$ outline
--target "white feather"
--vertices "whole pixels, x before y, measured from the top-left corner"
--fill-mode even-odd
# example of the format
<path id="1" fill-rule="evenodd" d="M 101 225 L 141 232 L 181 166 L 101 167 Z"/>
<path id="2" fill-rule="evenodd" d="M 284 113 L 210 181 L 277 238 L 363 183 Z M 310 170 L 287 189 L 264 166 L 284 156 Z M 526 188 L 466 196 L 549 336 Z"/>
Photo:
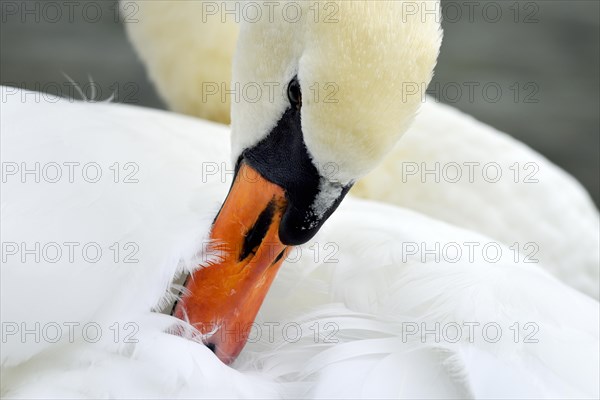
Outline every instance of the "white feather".
<path id="1" fill-rule="evenodd" d="M 96 263 L 36 260 L 3 253 L 1 273 L 2 365 L 1 394 L 7 398 L 147 398 L 384 397 L 467 397 L 598 398 L 598 302 L 562 284 L 538 266 L 514 261 L 512 251 L 501 244 L 502 256 L 492 264 L 476 251 L 474 261 L 422 260 L 421 254 L 407 255 L 402 243 L 423 243 L 430 249 L 437 243 L 464 242 L 488 243 L 494 240 L 400 208 L 348 198 L 312 242 L 302 247 L 296 260 L 285 263 L 256 321 L 263 334 L 252 339 L 233 368 L 224 366 L 204 345 L 170 334 L 179 321 L 151 310 L 161 304 L 176 274 L 193 269 L 201 259 L 206 231 L 230 183 L 202 172 L 203 163 L 226 161 L 228 153 L 228 129 L 207 122 L 122 105 L 35 101 L 35 96 L 3 89 L 1 133 L 3 163 L 97 162 L 108 175 L 114 162 L 136 162 L 138 183 L 115 183 L 112 176 L 93 184 L 82 180 L 34 183 L 30 177 L 8 176 L 2 186 L 2 243 L 96 242 L 104 249 L 112 244 L 133 242 L 139 246 L 136 263 L 114 262 L 110 251 Z M 96 344 L 77 331 L 72 342 L 66 334 L 57 343 L 30 335 L 7 334 L 6 327 L 70 323 L 97 323 L 103 332 Z M 430 335 L 408 334 L 409 327 L 452 326 L 467 323 L 497 323 L 503 331 L 498 343 L 491 343 L 477 330 L 471 341 L 464 333 L 456 343 Z M 524 343 L 527 322 L 537 325 L 536 343 Z M 136 342 L 126 343 L 124 325 L 133 322 Z M 117 341 L 111 328 L 117 322 L 120 328 Z"/>

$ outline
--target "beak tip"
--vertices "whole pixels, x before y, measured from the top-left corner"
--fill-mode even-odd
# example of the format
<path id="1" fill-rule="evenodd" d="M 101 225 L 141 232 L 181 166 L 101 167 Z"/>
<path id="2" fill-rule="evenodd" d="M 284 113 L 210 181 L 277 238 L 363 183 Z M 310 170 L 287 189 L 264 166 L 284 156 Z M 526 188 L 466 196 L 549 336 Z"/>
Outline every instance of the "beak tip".
<path id="1" fill-rule="evenodd" d="M 215 344 L 211 342 L 208 342 L 204 345 L 206 345 L 206 347 L 214 353 L 216 354 L 216 346 Z"/>

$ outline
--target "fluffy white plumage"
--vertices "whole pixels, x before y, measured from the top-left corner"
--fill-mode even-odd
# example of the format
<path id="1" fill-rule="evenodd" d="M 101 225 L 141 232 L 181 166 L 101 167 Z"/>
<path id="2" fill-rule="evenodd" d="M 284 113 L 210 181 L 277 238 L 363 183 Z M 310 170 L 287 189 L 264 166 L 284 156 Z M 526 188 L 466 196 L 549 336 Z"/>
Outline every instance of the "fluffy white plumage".
<path id="1" fill-rule="evenodd" d="M 72 103 L 65 100 L 36 102 L 34 95 L 3 95 L 1 133 L 3 163 L 97 162 L 105 175 L 98 183 L 87 183 L 76 175 L 73 184 L 64 178 L 57 183 L 22 181 L 20 176 L 8 176 L 2 188 L 2 243 L 97 242 L 107 253 L 95 264 L 78 257 L 75 262 L 52 262 L 3 254 L 1 287 L 3 328 L 13 323 L 28 325 L 73 322 L 95 322 L 104 329 L 100 341 L 91 344 L 78 332 L 71 344 L 66 334 L 56 343 L 8 334 L 2 344 L 2 396 L 21 398 L 76 397 L 357 397 L 598 398 L 598 302 L 562 284 L 537 265 L 514 262 L 512 251 L 503 246 L 501 259 L 491 264 L 475 251 L 473 261 L 452 262 L 403 253 L 403 243 L 424 243 L 431 249 L 436 242 L 489 242 L 493 239 L 396 207 L 348 198 L 315 239 L 303 247 L 298 261 L 285 263 L 256 321 L 263 334 L 250 342 L 232 369 L 224 365 L 204 346 L 164 332 L 177 322 L 171 317 L 149 311 L 160 307 L 175 274 L 195 267 L 207 229 L 230 184 L 218 175 L 202 175 L 202 163 L 221 163 L 229 156 L 227 128 L 203 121 L 123 105 Z M 466 323 L 496 323 L 502 330 L 501 340 L 492 344 L 493 328 L 485 335 L 477 328 L 471 342 L 465 330 L 455 344 L 450 330 L 438 340 L 410 333 L 411 327 L 462 326 Z M 116 163 L 136 162 L 138 183 L 115 183 L 110 166 Z M 115 262 L 108 246 L 136 242 L 138 263 Z M 109 326 L 134 322 L 138 343 L 124 343 L 125 329 L 117 341 Z M 528 322 L 538 329 L 532 338 L 538 343 L 524 343 Z M 519 339 L 515 344 L 513 323 L 519 322 Z M 293 326 L 284 341 L 282 327 Z M 301 327 L 302 336 L 296 342 L 295 327 Z M 325 340 L 333 331 L 337 343 Z M 267 332 L 267 326 L 274 326 L 272 337 Z M 310 247 L 321 249 L 318 258 Z M 315 326 L 321 331 L 315 340 Z"/>
<path id="2" fill-rule="evenodd" d="M 598 299 L 600 295 L 600 216 L 589 195 L 579 182 L 537 152 L 506 134 L 478 121 L 454 108 L 438 103 L 433 98 L 428 98 L 410 129 L 383 163 L 364 179 L 358 182 L 353 193 L 358 196 L 387 202 L 412 209 L 467 229 L 478 231 L 520 251 L 533 262 L 541 262 L 548 271 L 573 287 Z"/>

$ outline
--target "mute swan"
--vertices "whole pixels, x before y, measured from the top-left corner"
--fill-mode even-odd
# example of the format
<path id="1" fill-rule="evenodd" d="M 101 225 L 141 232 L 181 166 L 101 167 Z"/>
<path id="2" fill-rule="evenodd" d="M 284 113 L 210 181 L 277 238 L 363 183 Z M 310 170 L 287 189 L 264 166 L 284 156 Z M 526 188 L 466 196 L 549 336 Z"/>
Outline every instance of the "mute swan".
<path id="1" fill-rule="evenodd" d="M 373 169 L 410 125 L 419 106 L 424 90 L 408 95 L 404 89 L 404 82 L 430 82 L 442 39 L 439 21 L 434 15 L 426 19 L 415 17 L 402 24 L 396 23 L 406 17 L 404 3 L 393 1 L 372 3 L 360 2 L 315 3 L 325 8 L 334 3 L 339 11 L 339 21 L 308 17 L 314 5 L 294 2 L 285 3 L 298 8 L 300 20 L 290 21 L 285 13 L 242 25 L 233 67 L 235 79 L 245 85 L 270 85 L 280 88 L 267 97 L 236 103 L 232 110 L 232 158 L 235 162 L 235 176 L 230 190 L 210 229 L 210 239 L 221 252 L 218 264 L 207 265 L 195 271 L 185 282 L 185 288 L 173 311 L 176 316 L 187 321 L 204 336 L 203 340 L 225 362 L 233 361 L 244 346 L 249 333 L 241 328 L 252 323 L 280 266 L 293 247 L 308 242 L 338 206 L 357 179 Z M 335 101 L 325 101 L 309 94 L 314 85 L 325 85 L 334 81 L 337 89 Z M 225 340 L 223 333 L 233 329 L 241 330 L 239 340 Z M 336 165 L 335 176 L 329 176 L 328 165 Z M 384 108 L 388 118 L 381 118 L 380 111 Z"/>
<path id="2" fill-rule="evenodd" d="M 149 311 L 173 300 L 167 293 L 174 275 L 195 269 L 202 241 L 232 180 L 203 172 L 205 163 L 221 162 L 230 154 L 227 127 L 164 112 L 123 105 L 71 102 L 2 87 L 1 154 L 4 163 L 19 169 L 5 168 L 2 189 L 3 264 L 1 270 L 2 366 L 1 393 L 3 398 L 233 398 L 360 398 L 560 398 L 598 398 L 599 303 L 555 280 L 540 267 L 514 258 L 514 252 L 501 245 L 501 255 L 491 263 L 481 251 L 455 259 L 453 254 L 440 257 L 406 252 L 407 244 L 422 243 L 430 250 L 438 243 L 494 243 L 493 239 L 406 210 L 348 197 L 314 238 L 295 252 L 281 270 L 259 314 L 250 342 L 232 368 L 223 364 L 205 345 L 166 332 L 181 322 L 174 317 Z M 35 163 L 40 163 L 37 183 Z M 103 252 L 99 258 L 94 250 L 99 247 Z"/>
<path id="3" fill-rule="evenodd" d="M 454 109 L 427 98 L 415 122 L 382 165 L 355 184 L 352 191 L 356 196 L 384 201 L 419 211 L 438 219 L 483 233 L 523 253 L 532 263 L 540 262 L 553 274 L 568 284 L 598 299 L 600 295 L 600 255 L 597 247 L 600 242 L 600 219 L 596 207 L 580 184 L 541 155 L 514 139 Z M 138 1 L 135 23 L 126 24 L 128 34 L 159 92 L 173 110 L 229 124 L 230 99 L 235 96 L 227 93 L 238 81 L 230 82 L 234 44 L 239 29 L 235 21 L 245 16 L 243 3 L 226 6 L 207 1 L 153 2 Z M 428 11 L 434 10 L 437 3 L 429 6 Z M 339 77 L 333 75 L 330 80 L 337 82 Z"/>
<path id="4" fill-rule="evenodd" d="M 122 106 L 29 101 L 27 92 L 16 92 L 3 107 L 2 150 L 12 180 L 2 192 L 3 237 L 7 242 L 2 276 L 2 313 L 8 347 L 2 355 L 4 395 L 12 396 L 82 396 L 239 396 L 252 397 L 358 395 L 414 396 L 590 396 L 596 395 L 596 359 L 588 353 L 597 349 L 596 303 L 536 269 L 525 265 L 497 243 L 492 267 L 485 265 L 487 252 L 462 261 L 446 253 L 442 263 L 404 250 L 404 243 L 424 247 L 453 241 L 486 243 L 491 239 L 388 207 L 351 201 L 332 230 L 314 238 L 356 180 L 374 168 L 410 124 L 423 93 L 404 99 L 402 81 L 429 82 L 441 38 L 436 18 L 396 24 L 404 16 L 402 2 L 339 2 L 340 23 L 328 24 L 307 20 L 295 25 L 283 20 L 242 25 L 233 78 L 245 83 L 274 82 L 287 89 L 269 101 L 241 102 L 233 106 L 231 146 L 237 170 L 224 204 L 218 208 L 226 190 L 216 177 L 204 182 L 198 178 L 205 163 L 222 161 L 228 155 L 226 128 Z M 286 325 L 282 327 L 283 342 L 259 341 L 239 327 L 253 322 L 278 268 L 297 245 L 318 246 L 320 239 L 339 247 L 340 268 L 329 268 L 331 258 L 296 264 L 307 274 L 302 280 L 286 275 L 257 322 L 269 327 L 290 318 L 299 332 L 292 340 Z M 425 322 L 450 326 L 492 324 L 493 338 L 485 328 L 480 341 L 443 334 L 446 342 L 408 339 L 409 327 L 432 329 Z M 319 103 L 302 94 L 307 85 L 334 80 L 339 86 L 338 103 Z M 190 325 L 171 317 L 148 312 L 153 307 L 167 306 L 177 296 L 174 314 L 199 329 L 188 336 L 208 346 L 164 333 L 167 328 L 186 336 Z M 181 296 L 166 295 L 177 272 L 191 273 Z M 544 349 L 519 340 L 532 327 L 544 331 Z M 251 346 L 233 371 L 216 361 L 232 362 L 248 339 Z M 409 364 L 418 368 L 403 382 L 393 378 Z M 223 252 L 216 256 L 202 252 L 204 238 Z M 340 334 L 337 343 L 323 332 L 332 322 Z M 69 179 L 62 181 L 50 173 L 59 170 L 68 165 Z M 324 176 L 327 164 L 337 165 L 335 181 Z M 70 168 L 84 163 L 82 179 L 76 180 Z M 32 183 L 29 165 L 43 162 Z M 74 327 L 73 335 L 55 335 L 64 326 Z M 336 380 L 345 370 L 354 382 Z M 564 341 L 578 343 L 565 352 Z M 320 330 L 307 336 L 302 327 Z M 500 334 L 515 329 L 516 338 Z"/>

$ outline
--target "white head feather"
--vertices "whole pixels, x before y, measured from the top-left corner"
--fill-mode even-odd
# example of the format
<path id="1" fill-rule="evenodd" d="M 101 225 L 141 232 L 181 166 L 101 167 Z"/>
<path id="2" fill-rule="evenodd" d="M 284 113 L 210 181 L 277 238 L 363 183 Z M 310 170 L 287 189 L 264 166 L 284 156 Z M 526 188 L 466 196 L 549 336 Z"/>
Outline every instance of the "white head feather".
<path id="1" fill-rule="evenodd" d="M 306 145 L 314 163 L 324 177 L 332 172 L 327 168 L 335 166 L 335 179 L 344 184 L 359 178 L 376 166 L 410 125 L 424 97 L 424 91 L 432 76 L 441 42 L 439 15 L 421 12 L 414 13 L 414 9 L 407 7 L 408 1 L 329 1 L 325 2 L 290 2 L 299 9 L 300 20 L 287 18 L 284 12 L 274 12 L 267 18 L 268 10 L 263 10 L 263 17 L 256 21 L 242 23 L 234 60 L 232 84 L 244 88 L 255 86 L 262 88 L 263 92 L 257 102 L 242 98 L 239 102 L 232 102 L 232 137 L 234 158 L 266 136 L 277 123 L 289 104 L 287 89 L 289 83 L 297 74 L 302 90 L 302 129 Z M 273 99 L 266 94 L 268 87 L 275 87 Z M 324 11 L 329 8 L 333 16 L 328 21 Z M 321 15 L 316 19 L 316 7 L 321 9 Z"/>

